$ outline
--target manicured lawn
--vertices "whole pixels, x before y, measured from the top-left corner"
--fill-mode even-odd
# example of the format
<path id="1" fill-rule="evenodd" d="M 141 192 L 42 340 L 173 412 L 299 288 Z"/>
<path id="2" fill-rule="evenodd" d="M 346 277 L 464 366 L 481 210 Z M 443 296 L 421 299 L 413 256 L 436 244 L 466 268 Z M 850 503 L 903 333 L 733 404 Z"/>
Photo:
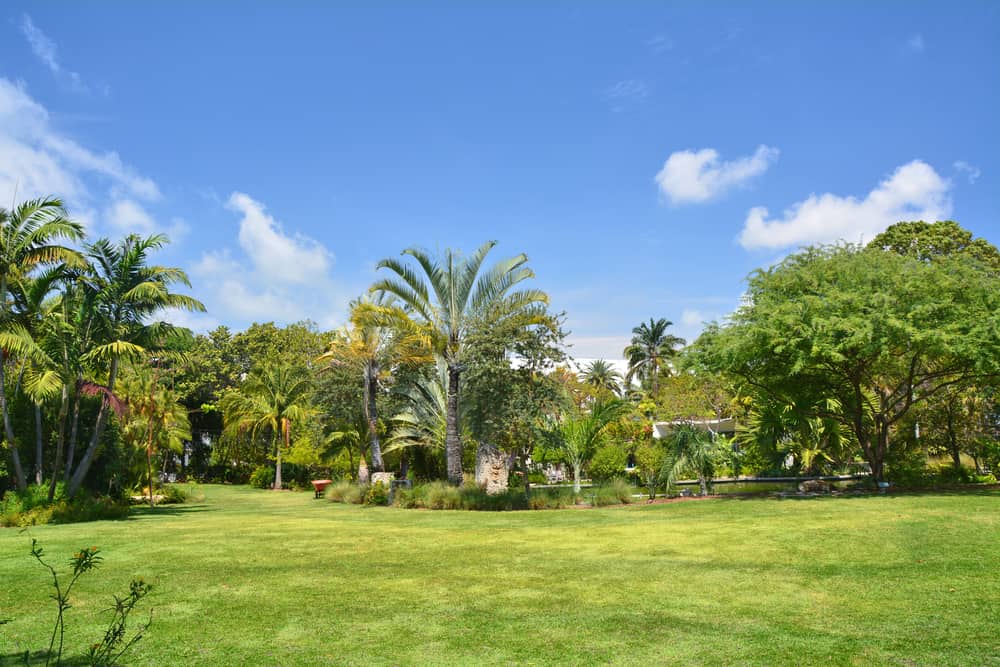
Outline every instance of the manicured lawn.
<path id="1" fill-rule="evenodd" d="M 69 647 L 96 640 L 102 631 L 98 612 L 137 575 L 155 583 L 153 626 L 127 662 L 138 665 L 543 664 L 825 665 L 832 664 L 959 665 L 1000 664 L 1000 492 L 801 500 L 717 500 L 619 508 L 508 513 L 440 512 L 333 505 L 303 493 L 275 493 L 244 488 L 204 487 L 204 503 L 140 514 L 126 521 L 31 528 L 49 555 L 62 561 L 81 546 L 98 545 L 107 557 L 101 569 L 82 578 L 69 619 Z M 52 619 L 45 572 L 28 555 L 30 538 L 14 529 L 0 529 L 0 617 L 14 620 L 0 627 L 0 656 L 43 647 Z"/>

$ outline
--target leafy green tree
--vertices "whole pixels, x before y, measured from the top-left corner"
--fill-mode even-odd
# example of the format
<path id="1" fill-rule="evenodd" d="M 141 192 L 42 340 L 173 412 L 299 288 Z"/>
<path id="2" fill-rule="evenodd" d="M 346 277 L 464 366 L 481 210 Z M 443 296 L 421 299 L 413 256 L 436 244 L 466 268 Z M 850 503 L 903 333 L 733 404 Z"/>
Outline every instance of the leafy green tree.
<path id="1" fill-rule="evenodd" d="M 709 486 L 714 475 L 714 465 L 717 448 L 712 434 L 691 423 L 682 423 L 674 426 L 666 439 L 667 455 L 664 459 L 662 476 L 668 485 L 673 484 L 683 470 L 692 470 L 698 478 L 701 496 L 708 496 Z"/>
<path id="2" fill-rule="evenodd" d="M 972 233 L 953 221 L 940 221 L 932 223 L 920 221 L 894 223 L 868 243 L 869 248 L 893 252 L 923 261 L 928 261 L 958 255 L 973 258 L 993 272 L 1000 272 L 1000 251 L 993 245 L 984 239 L 975 237 Z"/>
<path id="3" fill-rule="evenodd" d="M 69 220 L 61 200 L 54 198 L 43 198 L 25 202 L 10 209 L 0 208 L 0 348 L 3 352 L 0 356 L 0 411 L 2 415 L 4 432 L 3 448 L 9 451 L 16 485 L 19 490 L 26 489 L 26 477 L 22 466 L 8 407 L 6 364 L 8 354 L 26 354 L 35 348 L 29 332 L 21 325 L 12 322 L 10 290 L 12 284 L 28 277 L 29 273 L 37 267 L 63 263 L 79 264 L 81 260 L 78 252 L 57 243 L 62 240 L 72 241 L 83 237 L 81 224 Z"/>
<path id="4" fill-rule="evenodd" d="M 601 443 L 604 433 L 611 424 L 622 417 L 629 409 L 628 404 L 618 399 L 612 399 L 596 403 L 587 412 L 566 417 L 558 424 L 559 446 L 565 461 L 572 467 L 574 476 L 574 492 L 579 494 L 582 469 Z"/>
<path id="5" fill-rule="evenodd" d="M 655 499 L 657 487 L 662 483 L 666 453 L 664 449 L 656 443 L 647 441 L 640 444 L 636 449 L 633 456 L 636 470 L 646 488 L 650 500 Z"/>
<path id="6" fill-rule="evenodd" d="M 843 245 L 809 248 L 751 276 L 746 302 L 724 327 L 709 327 L 699 340 L 700 357 L 719 370 L 730 372 L 762 395 L 779 404 L 803 406 L 809 416 L 836 420 L 852 432 L 876 480 L 883 480 L 892 430 L 912 408 L 952 385 L 997 377 L 1000 354 L 1000 282 L 977 262 L 956 256 L 929 263 L 891 253 Z M 802 395 L 835 399 L 835 403 L 801 400 Z"/>
<path id="7" fill-rule="evenodd" d="M 685 340 L 667 332 L 672 323 L 664 318 L 656 320 L 650 319 L 649 323 L 643 323 L 632 329 L 633 336 L 630 345 L 625 348 L 624 353 L 628 363 L 628 369 L 625 379 L 626 386 L 637 376 L 643 383 L 648 383 L 654 397 L 659 394 L 660 377 L 670 371 L 669 362 L 678 354 L 677 347 L 685 345 Z"/>
<path id="8" fill-rule="evenodd" d="M 328 363 L 346 365 L 356 370 L 363 383 L 364 409 L 368 423 L 369 445 L 373 472 L 381 472 L 385 469 L 379 440 L 378 409 L 378 397 L 382 384 L 393 369 L 402 364 L 417 364 L 431 359 L 425 340 L 407 318 L 400 318 L 394 322 L 395 326 L 380 325 L 377 308 L 389 305 L 385 294 L 356 300 L 351 305 L 351 326 L 337 333 L 328 345 L 328 350 L 318 359 Z"/>
<path id="9" fill-rule="evenodd" d="M 612 365 L 605 360 L 599 359 L 593 361 L 582 369 L 581 378 L 584 382 L 598 389 L 602 389 L 613 394 L 617 394 L 621 391 L 624 381 L 620 373 L 614 369 Z"/>
<path id="10" fill-rule="evenodd" d="M 448 371 L 448 398 L 446 452 L 449 482 L 457 486 L 463 480 L 459 409 L 460 377 L 465 368 L 466 340 L 471 330 L 493 327 L 523 329 L 541 322 L 549 299 L 545 293 L 535 289 L 514 290 L 518 284 L 535 276 L 527 265 L 527 256 L 523 254 L 501 261 L 481 272 L 485 259 L 496 242 L 490 241 L 479 247 L 471 256 L 464 257 L 450 248 L 438 259 L 421 249 L 409 248 L 402 252 L 416 262 L 417 268 L 404 261 L 390 258 L 380 261 L 377 268 L 391 271 L 396 276 L 377 281 L 370 290 L 394 295 L 409 311 L 407 318 L 423 329 L 433 351 L 445 361 Z"/>
<path id="11" fill-rule="evenodd" d="M 149 321 L 166 308 L 178 308 L 195 311 L 204 311 L 204 306 L 193 297 L 173 292 L 172 286 L 179 283 L 191 287 L 186 273 L 178 268 L 149 264 L 149 254 L 168 242 L 164 235 L 144 237 L 130 235 L 118 243 L 100 239 L 86 247 L 86 255 L 92 266 L 84 277 L 88 320 L 85 326 L 93 330 L 96 343 L 82 358 L 103 376 L 106 371 L 106 383 L 93 389 L 103 397 L 89 444 L 67 485 L 67 494 L 72 497 L 81 486 L 96 455 L 111 409 L 120 362 L 124 359 L 141 359 L 146 353 L 167 349 L 172 339 L 191 333 L 186 330 L 180 330 L 165 322 Z"/>
<path id="12" fill-rule="evenodd" d="M 313 410 L 309 400 L 312 389 L 310 376 L 301 368 L 292 366 L 274 366 L 254 370 L 240 389 L 227 394 L 222 401 L 225 428 L 234 438 L 248 432 L 254 437 L 264 430 L 270 435 L 276 462 L 275 478 L 273 488 L 279 491 L 282 487 L 282 450 L 290 446 L 292 425 L 305 420 Z"/>

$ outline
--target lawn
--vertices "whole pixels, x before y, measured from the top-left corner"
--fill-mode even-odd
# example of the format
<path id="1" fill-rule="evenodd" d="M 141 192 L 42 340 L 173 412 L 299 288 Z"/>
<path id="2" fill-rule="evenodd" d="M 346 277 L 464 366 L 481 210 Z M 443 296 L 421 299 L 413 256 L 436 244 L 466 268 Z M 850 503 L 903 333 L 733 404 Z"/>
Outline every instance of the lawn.
<path id="1" fill-rule="evenodd" d="M 337 505 L 312 499 L 312 494 L 208 486 L 202 503 L 140 511 L 126 521 L 31 528 L 49 555 L 62 561 L 81 546 L 99 545 L 106 559 L 101 569 L 82 578 L 69 615 L 68 645 L 75 648 L 96 640 L 102 631 L 98 612 L 137 575 L 153 582 L 154 625 L 127 662 L 134 665 L 549 664 L 607 664 L 762 665 L 793 664 L 1000 665 L 1000 492 L 850 498 L 717 500 L 600 509 L 498 513 L 404 510 Z M 30 538 L 16 529 L 0 529 L 0 620 L 0 657 L 43 646 L 52 620 L 46 572 L 28 556 Z"/>

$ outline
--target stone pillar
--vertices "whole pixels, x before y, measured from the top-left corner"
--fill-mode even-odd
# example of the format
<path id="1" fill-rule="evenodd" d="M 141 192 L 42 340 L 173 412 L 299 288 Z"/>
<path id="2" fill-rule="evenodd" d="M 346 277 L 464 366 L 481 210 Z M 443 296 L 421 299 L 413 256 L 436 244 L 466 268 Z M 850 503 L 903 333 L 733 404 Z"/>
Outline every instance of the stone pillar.
<path id="1" fill-rule="evenodd" d="M 494 495 L 505 492 L 508 487 L 508 481 L 509 471 L 507 459 L 497 447 L 480 441 L 477 448 L 475 476 L 476 484 L 485 490 L 487 494 Z"/>

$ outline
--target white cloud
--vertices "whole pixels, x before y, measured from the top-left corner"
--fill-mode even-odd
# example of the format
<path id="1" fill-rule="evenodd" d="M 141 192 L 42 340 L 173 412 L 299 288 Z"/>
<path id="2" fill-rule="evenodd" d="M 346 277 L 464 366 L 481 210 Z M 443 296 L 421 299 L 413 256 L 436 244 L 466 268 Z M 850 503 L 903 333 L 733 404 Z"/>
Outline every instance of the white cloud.
<path id="1" fill-rule="evenodd" d="M 20 25 L 21 30 L 28 42 L 35 56 L 61 81 L 77 92 L 88 92 L 88 88 L 83 82 L 78 73 L 64 68 L 60 63 L 57 56 L 57 48 L 55 43 L 35 25 L 29 15 L 23 13 Z"/>
<path id="2" fill-rule="evenodd" d="M 922 53 L 925 49 L 925 41 L 921 33 L 914 33 L 906 40 L 906 49 L 913 53 Z"/>
<path id="3" fill-rule="evenodd" d="M 958 171 L 966 174 L 968 178 L 968 181 L 971 185 L 975 183 L 981 175 L 981 170 L 977 167 L 965 161 L 960 160 L 953 163 L 954 168 Z"/>
<path id="4" fill-rule="evenodd" d="M 105 220 L 121 234 L 134 233 L 145 235 L 153 233 L 156 228 L 156 223 L 150 214 L 137 203 L 132 200 L 125 199 L 116 201 L 110 206 L 105 215 Z"/>
<path id="5" fill-rule="evenodd" d="M 732 188 L 745 184 L 753 178 L 765 172 L 778 157 L 779 150 L 761 144 L 752 155 L 731 161 L 720 161 L 718 152 L 714 149 L 688 150 L 678 151 L 671 154 L 655 179 L 662 193 L 674 204 L 697 203 L 716 198 Z"/>
<path id="6" fill-rule="evenodd" d="M 16 194 L 18 201 L 44 195 L 55 195 L 65 200 L 75 216 L 77 211 L 91 213 L 98 205 L 95 189 L 112 192 L 112 200 L 134 198 L 145 201 L 158 201 L 161 193 L 154 181 L 138 174 L 113 151 L 100 153 L 89 150 L 53 128 L 48 111 L 28 94 L 22 86 L 0 76 L 0 202 L 8 207 Z"/>
<path id="7" fill-rule="evenodd" d="M 314 240 L 298 234 L 291 236 L 285 234 L 280 223 L 266 213 L 264 206 L 243 193 L 236 192 L 229 198 L 228 207 L 242 214 L 240 222 L 239 243 L 253 263 L 256 269 L 269 279 L 282 283 L 311 284 L 324 280 L 332 259 L 331 253 L 321 244 Z"/>
<path id="8" fill-rule="evenodd" d="M 893 223 L 908 220 L 935 220 L 947 218 L 951 211 L 950 191 L 951 183 L 937 174 L 931 166 L 919 160 L 915 160 L 898 168 L 863 198 L 830 194 L 812 195 L 786 209 L 781 218 L 769 219 L 767 208 L 757 207 L 750 210 L 738 241 L 746 248 L 778 248 L 842 240 L 864 243 Z"/>

